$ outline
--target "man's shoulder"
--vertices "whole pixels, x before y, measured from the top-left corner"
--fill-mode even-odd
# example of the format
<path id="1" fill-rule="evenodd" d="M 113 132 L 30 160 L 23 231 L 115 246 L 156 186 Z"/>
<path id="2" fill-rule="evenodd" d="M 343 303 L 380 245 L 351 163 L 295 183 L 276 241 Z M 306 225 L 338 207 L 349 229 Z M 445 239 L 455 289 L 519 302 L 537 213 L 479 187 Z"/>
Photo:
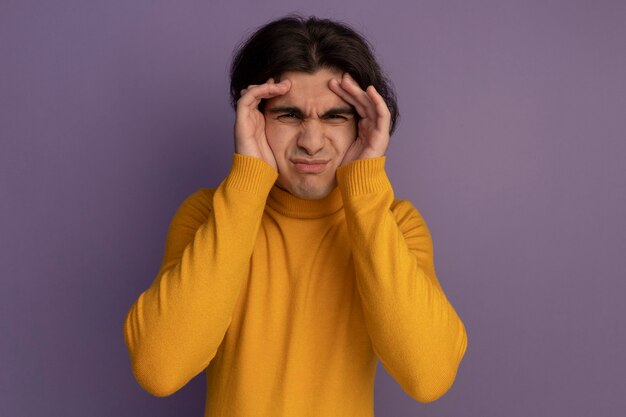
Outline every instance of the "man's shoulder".
<path id="1" fill-rule="evenodd" d="M 390 207 L 391 211 L 396 219 L 397 223 L 411 222 L 415 222 L 420 223 L 425 225 L 425 220 L 421 213 L 418 209 L 410 200 L 406 199 L 394 199 Z"/>
<path id="2" fill-rule="evenodd" d="M 188 196 L 187 196 L 179 206 L 176 212 L 176 217 L 181 218 L 191 218 L 200 221 L 204 221 L 208 216 L 212 208 L 212 202 L 215 189 L 213 188 L 200 188 Z"/>
<path id="3" fill-rule="evenodd" d="M 216 190 L 216 188 L 206 188 L 202 187 L 204 188 L 199 188 L 196 192 L 191 195 L 196 198 L 208 204 L 212 203 L 213 196 Z"/>
<path id="4" fill-rule="evenodd" d="M 186 197 L 182 204 L 185 205 L 193 205 L 210 206 L 212 203 L 213 195 L 215 192 L 215 188 L 209 188 L 201 187 L 191 194 Z"/>
<path id="5" fill-rule="evenodd" d="M 417 212 L 417 209 L 410 200 L 406 199 L 400 199 L 394 198 L 394 199 L 391 205 L 391 210 L 396 216 L 402 214 L 406 214 L 414 211 Z"/>

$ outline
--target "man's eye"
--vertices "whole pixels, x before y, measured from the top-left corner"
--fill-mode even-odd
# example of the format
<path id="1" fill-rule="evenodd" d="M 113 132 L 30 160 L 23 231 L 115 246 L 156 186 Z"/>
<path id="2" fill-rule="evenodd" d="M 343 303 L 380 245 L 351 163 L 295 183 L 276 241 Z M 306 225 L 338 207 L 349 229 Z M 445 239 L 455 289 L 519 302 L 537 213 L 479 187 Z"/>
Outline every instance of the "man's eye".
<path id="1" fill-rule="evenodd" d="M 298 120 L 298 116 L 294 113 L 293 112 L 289 113 L 285 113 L 281 114 L 276 118 L 282 121 L 294 121 Z"/>
<path id="2" fill-rule="evenodd" d="M 333 115 L 329 115 L 326 119 L 329 123 L 333 124 L 337 124 L 342 123 L 348 120 L 348 117 L 344 115 L 339 114 L 335 114 Z"/>

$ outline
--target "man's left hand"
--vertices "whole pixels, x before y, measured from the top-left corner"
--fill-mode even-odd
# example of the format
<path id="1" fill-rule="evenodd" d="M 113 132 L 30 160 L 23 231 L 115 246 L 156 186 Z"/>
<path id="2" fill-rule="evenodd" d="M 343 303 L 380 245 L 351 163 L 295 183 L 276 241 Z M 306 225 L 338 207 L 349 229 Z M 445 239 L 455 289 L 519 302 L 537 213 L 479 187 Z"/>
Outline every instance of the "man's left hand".
<path id="1" fill-rule="evenodd" d="M 357 128 L 357 138 L 347 151 L 340 165 L 340 167 L 358 159 L 375 158 L 384 156 L 389 143 L 390 135 L 389 136 L 391 114 L 383 98 L 371 84 L 363 91 L 358 84 L 348 73 L 344 73 L 341 80 L 333 79 L 329 80 L 329 88 L 345 101 L 353 106 L 360 117 Z"/>

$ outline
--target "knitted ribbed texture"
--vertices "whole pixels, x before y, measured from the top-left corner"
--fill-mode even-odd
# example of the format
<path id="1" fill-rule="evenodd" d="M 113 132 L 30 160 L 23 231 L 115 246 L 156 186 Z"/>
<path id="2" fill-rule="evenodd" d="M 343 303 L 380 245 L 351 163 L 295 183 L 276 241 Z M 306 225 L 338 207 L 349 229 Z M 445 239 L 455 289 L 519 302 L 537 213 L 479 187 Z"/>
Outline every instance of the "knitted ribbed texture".
<path id="1" fill-rule="evenodd" d="M 356 196 L 366 194 L 375 193 L 391 187 L 384 169 L 386 158 L 385 156 L 377 158 L 371 158 L 352 161 L 348 164 L 337 169 L 336 175 L 338 183 L 346 194 Z"/>
<path id="2" fill-rule="evenodd" d="M 424 219 L 409 201 L 393 200 L 393 191 L 384 171 L 384 158 L 353 161 L 337 171 L 338 186 L 324 199 L 306 202 L 273 185 L 278 172 L 261 160 L 235 155 L 230 173 L 217 189 L 201 189 L 182 202 L 169 227 L 161 271 L 129 310 L 124 323 L 124 333 L 134 373 L 140 385 L 155 396 L 172 395 L 200 372 L 206 371 L 207 395 L 205 417 L 251 416 L 294 417 L 373 416 L 373 391 L 377 360 L 381 360 L 386 369 L 409 395 L 419 401 L 433 401 L 451 387 L 468 342 L 464 326 L 443 292 L 434 271 L 432 241 Z"/>
<path id="3" fill-rule="evenodd" d="M 231 171 L 225 180 L 225 185 L 230 188 L 238 189 L 242 191 L 262 192 L 266 190 L 269 183 L 270 187 L 278 177 L 278 172 L 271 166 L 262 160 L 252 157 L 235 153 L 233 154 Z M 256 174 L 260 172 L 260 176 Z"/>
<path id="4" fill-rule="evenodd" d="M 280 188 L 275 185 L 270 192 L 268 199 L 268 206 L 282 214 L 289 217 L 304 219 L 309 219 L 318 218 L 334 214 L 341 210 L 343 206 L 340 189 L 335 187 L 325 198 L 312 200 L 307 200 L 299 198 Z"/>

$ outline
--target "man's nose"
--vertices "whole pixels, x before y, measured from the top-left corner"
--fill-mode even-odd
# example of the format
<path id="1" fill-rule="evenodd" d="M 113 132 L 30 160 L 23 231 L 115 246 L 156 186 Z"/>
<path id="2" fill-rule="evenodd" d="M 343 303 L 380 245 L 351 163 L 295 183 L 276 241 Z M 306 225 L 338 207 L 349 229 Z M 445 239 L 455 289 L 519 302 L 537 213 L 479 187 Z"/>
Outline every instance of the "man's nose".
<path id="1" fill-rule="evenodd" d="M 314 119 L 307 119 L 302 124 L 302 130 L 297 141 L 298 146 L 304 149 L 310 155 L 314 155 L 324 147 L 324 127 L 320 120 Z"/>

